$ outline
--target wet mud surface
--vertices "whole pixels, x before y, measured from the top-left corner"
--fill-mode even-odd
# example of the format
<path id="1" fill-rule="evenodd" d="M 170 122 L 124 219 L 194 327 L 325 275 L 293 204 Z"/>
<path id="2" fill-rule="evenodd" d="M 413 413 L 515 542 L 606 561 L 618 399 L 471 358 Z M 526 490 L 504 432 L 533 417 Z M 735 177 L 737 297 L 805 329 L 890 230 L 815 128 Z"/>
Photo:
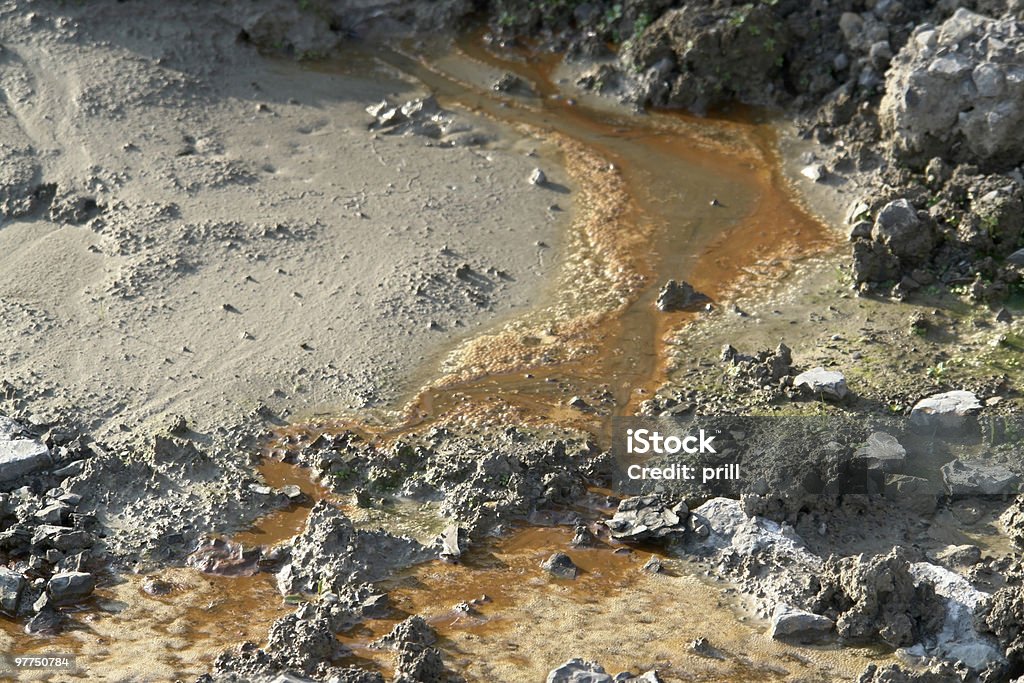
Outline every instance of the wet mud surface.
<path id="1" fill-rule="evenodd" d="M 485 187 L 501 220 L 486 224 L 496 248 L 487 259 L 458 264 L 461 249 L 428 226 L 385 229 L 416 233 L 416 243 L 437 257 L 386 276 L 404 293 L 381 309 L 402 323 L 396 333 L 421 352 L 410 380 L 359 376 L 363 410 L 340 413 L 338 398 L 304 364 L 294 371 L 295 412 L 252 409 L 261 425 L 218 447 L 231 455 L 232 468 L 196 448 L 213 442 L 176 419 L 135 468 L 115 467 L 114 485 L 153 480 L 153 496 L 173 491 L 181 528 L 168 528 L 156 510 L 137 537 L 119 530 L 107 543 L 121 569 L 100 571 L 93 596 L 60 613 L 66 618 L 59 635 L 26 634 L 21 620 L 0 618 L 0 651 L 77 653 L 89 668 L 78 677 L 102 680 L 200 679 L 203 683 L 267 678 L 283 670 L 326 681 L 541 681 L 553 667 L 576 656 L 600 662 L 609 672 L 654 670 L 664 680 L 853 680 L 871 664 L 891 665 L 896 652 L 957 607 L 986 600 L 965 578 L 997 591 L 1017 553 L 1001 530 L 1005 503 L 950 504 L 929 525 L 916 516 L 893 524 L 899 508 L 858 509 L 858 502 L 765 517 L 721 498 L 691 511 L 676 501 L 642 500 L 674 536 L 661 547 L 612 540 L 610 520 L 624 493 L 608 487 L 608 454 L 613 418 L 685 409 L 823 412 L 826 404 L 801 398 L 790 377 L 796 364 L 847 362 L 848 340 L 871 327 L 903 330 L 907 308 L 842 296 L 845 285 L 832 274 L 840 239 L 802 207 L 783 171 L 776 122 L 760 112 L 735 108 L 706 118 L 652 110 L 643 116 L 577 93 L 555 62 L 519 48 L 498 53 L 477 34 L 450 43 L 402 43 L 379 50 L 353 47 L 343 63 L 314 59 L 303 68 L 342 84 L 353 72 L 375 73 L 390 87 L 363 84 L 370 131 L 353 124 L 344 134 L 360 137 L 360 149 L 373 162 L 401 173 L 406 155 L 452 150 L 473 182 Z M 833 634 L 810 646 L 783 642 L 769 636 L 772 605 L 814 605 L 830 628 L 853 612 L 868 641 L 839 645 Z M 771 347 L 795 333 L 803 343 L 772 385 L 744 385 L 723 367 L 722 346 L 742 339 L 745 351 Z M 141 498 L 104 517 L 116 494 L 99 503 L 88 497 L 107 472 L 100 465 L 82 465 L 68 489 L 113 529 L 119 524 L 130 532 Z M 864 393 L 841 405 L 881 409 L 910 391 L 851 356 L 849 379 Z M 916 363 L 939 363 L 937 331 L 892 344 Z M 345 205 L 347 219 L 377 221 L 397 183 L 368 203 L 364 196 Z M 667 282 L 686 283 L 704 297 L 688 310 L 663 310 Z M 486 209 L 461 203 L 449 220 L 454 240 Z M 883 593 L 891 575 L 901 589 L 888 601 L 853 595 L 863 583 Z M 418 201 L 417 176 L 403 177 L 406 210 Z M 213 525 L 207 518 L 181 519 L 193 508 L 232 516 Z M 293 63 L 270 67 L 279 86 L 300 70 Z M 287 101 L 257 105 L 256 116 L 303 105 Z M 935 557 L 963 545 L 968 567 Z M 447 343 L 416 346 L 424 325 Z M 953 624 L 972 645 L 983 641 L 963 619 Z M 440 133 L 415 117 L 436 106 Z M 909 601 L 910 625 L 885 609 Z M 459 188 L 430 168 L 430 181 L 456 194 Z M 49 499 L 38 490 L 17 494 L 41 508 Z M 983 330 L 962 335 L 972 344 L 991 346 Z M 317 136 L 329 124 L 313 122 L 296 130 Z M 844 321 L 841 333 L 817 326 L 829 318 Z M 789 354 L 742 361 L 741 371 Z M 514 255 L 515 274 L 500 267 L 501 254 Z M 524 202 L 524 215 L 512 218 L 507 202 Z M 289 405 L 289 392 L 273 391 L 274 405 Z M 387 363 L 387 378 L 399 378 L 401 364 Z M 444 206 L 433 194 L 420 209 Z"/>

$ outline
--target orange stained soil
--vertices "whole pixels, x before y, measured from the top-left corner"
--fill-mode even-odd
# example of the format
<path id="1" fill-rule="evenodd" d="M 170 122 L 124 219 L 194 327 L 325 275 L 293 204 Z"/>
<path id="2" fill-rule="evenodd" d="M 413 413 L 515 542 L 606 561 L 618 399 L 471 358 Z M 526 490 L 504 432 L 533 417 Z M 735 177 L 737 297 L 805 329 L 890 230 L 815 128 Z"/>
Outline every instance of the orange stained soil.
<path id="1" fill-rule="evenodd" d="M 622 547 L 600 543 L 595 548 L 571 548 L 569 528 L 525 528 L 489 546 L 471 550 L 463 565 L 428 562 L 386 583 L 394 610 L 393 618 L 369 621 L 341 638 L 353 651 L 352 662 L 389 672 L 393 654 L 368 648 L 368 644 L 411 614 L 423 615 L 437 632 L 445 662 L 471 681 L 543 681 L 550 669 L 575 656 L 600 662 L 610 673 L 656 669 L 665 681 L 854 680 L 868 664 L 891 662 L 891 655 L 865 649 L 830 646 L 798 647 L 774 641 L 766 635 L 767 624 L 736 617 L 741 606 L 727 584 L 701 579 L 694 565 L 662 557 L 664 572 L 655 574 L 642 569 L 652 552 L 622 552 Z M 581 570 L 576 580 L 552 578 L 540 565 L 555 549 L 564 550 Z M 695 653 L 692 642 L 705 637 L 713 649 L 713 657 Z"/>

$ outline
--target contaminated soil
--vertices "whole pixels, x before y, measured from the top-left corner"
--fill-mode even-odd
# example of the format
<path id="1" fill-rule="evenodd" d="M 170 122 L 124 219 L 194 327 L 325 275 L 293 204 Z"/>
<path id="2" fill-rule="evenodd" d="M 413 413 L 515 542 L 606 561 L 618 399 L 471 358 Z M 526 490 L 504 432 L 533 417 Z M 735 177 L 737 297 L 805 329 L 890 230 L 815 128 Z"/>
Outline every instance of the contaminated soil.
<path id="1" fill-rule="evenodd" d="M 0 10 L 0 316 L 0 559 L 0 652 L 77 654 L 77 672 L 16 672 L 24 680 L 411 681 L 628 680 L 1006 681 L 1023 673 L 1019 438 L 1018 433 L 1020 174 L 1012 127 L 1019 53 L 1015 7 L 853 3 L 809 8 L 800 3 L 638 3 L 252 3 L 8 2 Z M 624 417 L 808 419 L 790 446 L 757 422 L 742 423 L 759 461 L 755 476 L 720 495 L 669 486 L 627 491 L 613 447 Z M 962 117 L 949 120 L 916 104 L 956 81 Z M 851 491 L 848 483 L 866 466 L 883 488 Z M 933 430 L 925 447 L 898 430 L 915 421 Z M 963 441 L 933 439 L 952 420 Z"/>

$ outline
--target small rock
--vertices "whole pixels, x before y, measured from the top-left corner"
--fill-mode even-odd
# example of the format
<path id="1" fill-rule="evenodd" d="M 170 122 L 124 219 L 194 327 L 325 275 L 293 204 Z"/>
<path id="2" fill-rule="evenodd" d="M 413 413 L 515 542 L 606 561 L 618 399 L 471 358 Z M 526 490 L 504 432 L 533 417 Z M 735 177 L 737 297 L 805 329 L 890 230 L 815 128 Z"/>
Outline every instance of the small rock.
<path id="1" fill-rule="evenodd" d="M 8 435 L 0 431 L 0 482 L 12 481 L 20 477 L 44 468 L 52 464 L 49 448 L 38 440 L 18 438 L 14 439 L 3 438 Z"/>
<path id="2" fill-rule="evenodd" d="M 710 641 L 705 637 L 701 637 L 692 641 L 689 645 L 690 650 L 701 656 L 718 659 L 725 659 L 720 651 L 712 645 Z"/>
<path id="3" fill-rule="evenodd" d="M 44 524 L 51 525 L 62 525 L 67 521 L 72 510 L 72 508 L 60 502 L 56 502 L 36 512 L 34 517 Z"/>
<path id="4" fill-rule="evenodd" d="M 848 225 L 853 225 L 865 220 L 869 216 L 870 207 L 865 201 L 858 199 L 851 203 L 846 212 L 845 221 Z"/>
<path id="5" fill-rule="evenodd" d="M 848 236 L 849 241 L 854 241 L 858 239 L 868 239 L 871 237 L 872 225 L 870 222 L 865 221 L 861 221 L 853 224 L 849 229 Z"/>
<path id="6" fill-rule="evenodd" d="M 662 288 L 655 304 L 660 311 L 669 312 L 697 310 L 710 302 L 710 298 L 704 294 L 695 290 L 690 284 L 684 281 L 669 280 Z"/>
<path id="7" fill-rule="evenodd" d="M 811 164 L 802 168 L 800 172 L 802 176 L 814 182 L 823 182 L 827 179 L 828 173 L 824 165 L 819 163 L 817 164 Z"/>
<path id="8" fill-rule="evenodd" d="M 831 632 L 835 623 L 829 618 L 779 603 L 775 608 L 771 621 L 769 632 L 770 637 L 777 640 L 791 640 L 805 643 L 818 642 Z"/>
<path id="9" fill-rule="evenodd" d="M 73 604 L 82 600 L 92 594 L 96 584 L 95 578 L 92 574 L 83 572 L 64 572 L 55 574 L 49 580 L 46 590 L 55 605 Z"/>
<path id="10" fill-rule="evenodd" d="M 177 414 L 172 414 L 167 417 L 166 422 L 167 432 L 173 435 L 181 435 L 188 432 L 188 424 L 186 419 L 184 416 Z"/>
<path id="11" fill-rule="evenodd" d="M 897 257 L 920 261 L 927 257 L 933 247 L 933 235 L 931 229 L 920 220 L 914 207 L 905 199 L 898 199 L 883 206 L 878 212 L 872 231 L 872 236 L 874 240 L 888 246 Z"/>
<path id="12" fill-rule="evenodd" d="M 545 683 L 614 683 L 613 677 L 606 673 L 605 669 L 595 662 L 587 661 L 577 658 L 573 658 L 549 672 Z"/>
<path id="13" fill-rule="evenodd" d="M 642 567 L 643 570 L 655 574 L 662 573 L 664 569 L 661 560 L 656 556 L 652 555 Z"/>
<path id="14" fill-rule="evenodd" d="M 467 542 L 467 535 L 465 531 L 456 524 L 451 524 L 444 529 L 435 542 L 440 548 L 439 553 L 440 560 L 453 563 L 458 561 L 461 557 L 466 548 Z"/>
<path id="15" fill-rule="evenodd" d="M 41 611 L 34 615 L 25 625 L 25 632 L 29 634 L 52 634 L 58 632 L 65 618 L 59 612 L 52 608 L 48 608 Z"/>
<path id="16" fill-rule="evenodd" d="M 574 547 L 590 547 L 594 545 L 596 541 L 594 534 L 590 531 L 589 527 L 583 524 L 580 524 L 575 527 L 575 532 L 574 536 L 570 542 L 570 545 Z"/>
<path id="17" fill-rule="evenodd" d="M 605 523 L 614 539 L 632 542 L 648 540 L 666 540 L 673 535 L 685 532 L 689 512 L 684 502 L 673 503 L 664 501 L 659 495 L 649 495 L 627 498 L 621 501 L 614 516 Z"/>
<path id="18" fill-rule="evenodd" d="M 1024 266 L 1024 248 L 1012 252 L 1006 259 L 1007 263 L 1020 266 Z"/>
<path id="19" fill-rule="evenodd" d="M 521 94 L 534 94 L 529 84 L 517 75 L 511 72 L 504 72 L 492 85 L 492 89 L 497 92 Z"/>
<path id="20" fill-rule="evenodd" d="M 979 563 L 981 559 L 981 549 L 975 545 L 965 544 L 967 545 L 950 545 L 934 554 L 933 558 L 939 563 L 947 566 L 956 567 L 967 567 L 975 565 Z"/>
<path id="21" fill-rule="evenodd" d="M 989 495 L 1000 495 L 1012 493 L 1019 480 L 1017 474 L 1001 465 L 979 463 L 957 459 L 943 465 L 941 471 L 945 485 L 950 495 L 958 496 Z"/>
<path id="22" fill-rule="evenodd" d="M 902 471 L 907 454 L 905 449 L 894 436 L 884 432 L 875 432 L 868 436 L 866 445 L 857 450 L 855 455 L 865 461 L 867 469 L 880 471 L 888 473 L 896 473 Z"/>
<path id="23" fill-rule="evenodd" d="M 958 390 L 933 395 L 920 401 L 912 407 L 911 422 L 919 426 L 928 428 L 953 429 L 961 427 L 967 417 L 980 411 L 982 407 L 976 395 L 968 391 Z"/>
<path id="24" fill-rule="evenodd" d="M 404 104 L 400 109 L 401 113 L 405 118 L 412 119 L 420 119 L 432 116 L 440 112 L 441 108 L 435 97 L 431 95 L 427 97 L 412 100 Z"/>
<path id="25" fill-rule="evenodd" d="M 170 582 L 154 577 L 148 577 L 143 583 L 142 588 L 145 593 L 154 596 L 162 596 L 170 594 L 173 590 L 173 586 Z"/>
<path id="26" fill-rule="evenodd" d="M 26 583 L 24 576 L 19 572 L 5 568 L 0 568 L 0 609 L 9 614 L 14 616 L 17 612 Z"/>
<path id="27" fill-rule="evenodd" d="M 299 486 L 294 484 L 289 484 L 282 487 L 281 490 L 282 494 L 292 502 L 299 502 L 306 498 L 306 497 Z"/>
<path id="28" fill-rule="evenodd" d="M 578 568 L 567 554 L 559 552 L 554 552 L 541 566 L 555 577 L 567 579 L 575 579 L 578 574 Z"/>
<path id="29" fill-rule="evenodd" d="M 535 168 L 529 177 L 529 181 L 531 184 L 540 186 L 547 184 L 547 177 L 543 170 L 539 168 Z"/>
<path id="30" fill-rule="evenodd" d="M 794 378 L 793 383 L 794 387 L 803 388 L 813 395 L 836 400 L 841 400 L 849 394 L 844 375 L 837 371 L 828 371 L 821 367 L 817 367 L 799 374 Z"/>

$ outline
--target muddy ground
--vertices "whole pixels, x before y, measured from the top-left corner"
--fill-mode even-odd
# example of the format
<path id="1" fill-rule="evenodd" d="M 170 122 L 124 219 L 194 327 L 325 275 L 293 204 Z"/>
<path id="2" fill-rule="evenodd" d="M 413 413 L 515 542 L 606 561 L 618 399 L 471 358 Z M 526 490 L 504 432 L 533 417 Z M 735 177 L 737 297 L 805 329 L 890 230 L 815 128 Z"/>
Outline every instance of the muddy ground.
<path id="1" fill-rule="evenodd" d="M 1024 673 L 1019 436 L 1021 179 L 1017 95 L 1024 67 L 1015 6 L 853 2 L 822 5 L 759 3 L 432 3 L 5 3 L 0 10 L 0 215 L 0 456 L 0 650 L 77 653 L 77 672 L 16 672 L 16 678 L 52 680 L 348 681 L 545 680 L 715 680 L 1004 681 Z M 631 490 L 612 451 L 619 417 L 820 419 L 825 427 L 779 437 L 778 422 L 742 424 L 758 456 L 747 479 L 721 494 L 668 485 Z M 965 442 L 915 441 L 911 423 L 934 436 L 954 423 Z M 879 489 L 849 488 L 866 466 Z"/>

